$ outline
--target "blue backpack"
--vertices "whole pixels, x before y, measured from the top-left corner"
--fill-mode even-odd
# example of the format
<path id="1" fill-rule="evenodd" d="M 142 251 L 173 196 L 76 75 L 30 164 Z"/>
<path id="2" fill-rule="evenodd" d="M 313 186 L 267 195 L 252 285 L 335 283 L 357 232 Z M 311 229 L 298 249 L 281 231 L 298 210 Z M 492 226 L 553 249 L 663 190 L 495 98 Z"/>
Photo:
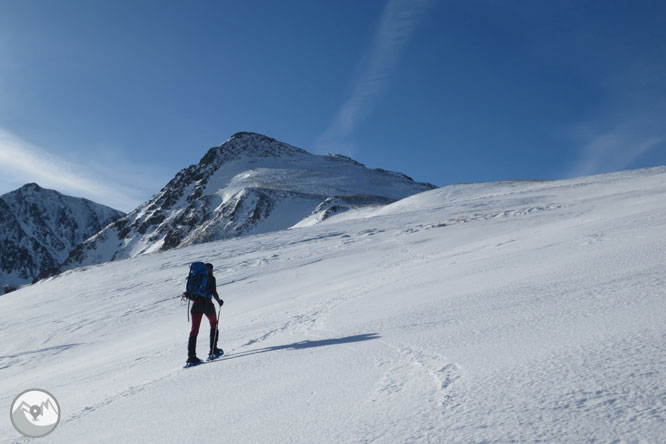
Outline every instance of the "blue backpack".
<path id="1" fill-rule="evenodd" d="M 212 299 L 212 294 L 207 294 L 206 291 L 208 280 L 208 270 L 203 262 L 195 262 L 191 264 L 186 286 L 185 297 L 191 300 L 198 300 L 203 298 L 208 299 Z"/>

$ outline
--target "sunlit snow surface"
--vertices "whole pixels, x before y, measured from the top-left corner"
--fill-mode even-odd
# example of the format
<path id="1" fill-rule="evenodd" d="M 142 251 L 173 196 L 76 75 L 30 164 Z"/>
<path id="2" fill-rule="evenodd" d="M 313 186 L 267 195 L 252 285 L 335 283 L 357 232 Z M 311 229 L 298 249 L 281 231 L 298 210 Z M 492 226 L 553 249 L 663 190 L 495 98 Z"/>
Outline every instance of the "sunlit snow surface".
<path id="1" fill-rule="evenodd" d="M 8 408 L 0 427 L 1 443 L 26 442 L 12 427 L 8 412 L 14 396 L 29 388 L 45 388 L 59 400 L 62 415 L 59 427 L 42 441 L 58 443 L 168 443 L 201 442 L 232 443 L 558 443 L 666 442 L 666 167 L 556 182 L 520 182 L 453 186 L 422 193 L 382 208 L 350 211 L 313 226 L 190 247 L 77 270 L 0 297 L 0 403 Z M 186 306 L 179 301 L 190 261 L 214 262 L 223 306 L 220 344 L 228 354 L 223 359 L 184 370 L 188 329 Z M 208 327 L 204 319 L 199 339 L 198 356 L 205 357 Z"/>

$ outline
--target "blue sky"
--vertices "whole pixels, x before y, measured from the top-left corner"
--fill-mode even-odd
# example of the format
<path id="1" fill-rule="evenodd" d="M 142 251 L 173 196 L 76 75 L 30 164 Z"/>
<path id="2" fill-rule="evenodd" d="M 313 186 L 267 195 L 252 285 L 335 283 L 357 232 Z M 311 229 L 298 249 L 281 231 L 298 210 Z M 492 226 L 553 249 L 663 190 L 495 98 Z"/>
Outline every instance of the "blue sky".
<path id="1" fill-rule="evenodd" d="M 657 1 L 559 2 L 507 1 L 447 1 L 425 0 L 187 2 L 165 1 L 0 1 L 0 195 L 30 182 L 129 211 L 156 192 L 181 169 L 198 161 L 206 151 L 239 131 L 259 132 L 316 153 L 345 153 L 370 167 L 401 171 L 416 179 L 442 186 L 453 183 L 518 179 L 554 179 L 666 164 L 666 3 Z"/>

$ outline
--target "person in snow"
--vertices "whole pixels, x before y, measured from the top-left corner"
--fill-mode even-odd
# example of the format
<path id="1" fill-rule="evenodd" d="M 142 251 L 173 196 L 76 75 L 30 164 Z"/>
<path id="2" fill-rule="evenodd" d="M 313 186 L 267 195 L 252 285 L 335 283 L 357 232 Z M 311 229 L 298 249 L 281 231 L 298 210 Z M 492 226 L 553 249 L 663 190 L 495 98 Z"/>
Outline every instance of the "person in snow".
<path id="1" fill-rule="evenodd" d="M 217 341 L 219 336 L 218 323 L 216 316 L 215 307 L 212 301 L 213 297 L 221 307 L 224 302 L 219 296 L 216 289 L 216 280 L 213 274 L 213 265 L 209 263 L 205 263 L 208 270 L 208 278 L 206 288 L 206 294 L 212 296 L 212 298 L 201 298 L 194 301 L 190 312 L 192 316 L 192 325 L 189 338 L 188 347 L 188 355 L 187 364 L 194 364 L 202 362 L 196 355 L 196 346 L 197 338 L 202 318 L 205 313 L 210 323 L 210 340 L 209 357 L 216 357 L 222 354 L 222 350 L 217 347 Z"/>

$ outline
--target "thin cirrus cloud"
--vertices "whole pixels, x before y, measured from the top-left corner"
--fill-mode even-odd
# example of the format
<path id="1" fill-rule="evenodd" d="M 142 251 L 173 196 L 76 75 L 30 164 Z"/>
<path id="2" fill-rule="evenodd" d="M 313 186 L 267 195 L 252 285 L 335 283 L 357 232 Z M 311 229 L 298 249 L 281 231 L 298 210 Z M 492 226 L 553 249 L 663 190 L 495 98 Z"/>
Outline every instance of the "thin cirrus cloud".
<path id="1" fill-rule="evenodd" d="M 316 141 L 315 146 L 318 152 L 335 152 L 349 154 L 354 152 L 353 134 L 358 125 L 371 114 L 375 101 L 387 87 L 392 73 L 398 61 L 401 54 L 430 4 L 430 0 L 390 0 L 384 8 L 379 26 L 372 41 L 367 62 L 363 64 L 361 72 L 355 81 L 349 98 L 342 106 L 329 126 Z"/>
<path id="2" fill-rule="evenodd" d="M 649 39 L 643 49 L 627 43 L 622 47 L 622 41 L 614 47 L 612 62 L 605 62 L 603 71 L 595 81 L 602 86 L 605 93 L 604 104 L 589 122 L 579 126 L 574 135 L 579 148 L 577 158 L 568 176 L 572 177 L 602 173 L 660 163 L 666 146 L 666 86 L 663 80 L 666 76 L 666 64 L 663 57 L 654 57 L 652 51 L 659 46 L 650 46 L 653 40 Z M 593 46 L 589 49 L 590 54 L 603 53 L 601 49 Z M 610 39 L 614 34 L 615 28 L 607 32 Z M 622 64 L 615 61 L 622 60 Z"/>
<path id="3" fill-rule="evenodd" d="M 650 75 L 630 73 L 621 77 L 624 83 L 609 92 L 609 99 L 612 116 L 610 122 L 601 120 L 589 123 L 585 126 L 590 129 L 576 131 L 577 139 L 581 142 L 577 160 L 568 177 L 573 177 L 615 171 L 652 163 L 650 159 L 663 158 L 663 150 L 666 145 L 666 91 L 661 84 L 654 82 Z M 666 73 L 666 66 L 651 65 L 651 71 Z M 640 89 L 634 86 L 641 85 Z"/>
<path id="4" fill-rule="evenodd" d="M 657 131 L 644 131 L 642 126 L 633 122 L 627 122 L 599 134 L 590 135 L 588 141 L 582 148 L 579 160 L 569 176 L 575 177 L 615 171 L 631 167 L 632 163 L 641 156 L 666 142 L 666 135 Z"/>
<path id="5" fill-rule="evenodd" d="M 0 128 L 0 189 L 7 191 L 17 188 L 25 183 L 34 182 L 45 188 L 52 188 L 62 193 L 85 197 L 96 202 L 124 211 L 128 211 L 136 207 L 142 200 L 142 191 L 126 185 L 121 181 L 114 181 L 109 179 L 108 171 L 122 171 L 122 168 L 113 168 L 107 164 L 105 171 L 82 164 L 78 164 L 51 154 L 46 151 L 27 142 L 6 129 Z"/>

